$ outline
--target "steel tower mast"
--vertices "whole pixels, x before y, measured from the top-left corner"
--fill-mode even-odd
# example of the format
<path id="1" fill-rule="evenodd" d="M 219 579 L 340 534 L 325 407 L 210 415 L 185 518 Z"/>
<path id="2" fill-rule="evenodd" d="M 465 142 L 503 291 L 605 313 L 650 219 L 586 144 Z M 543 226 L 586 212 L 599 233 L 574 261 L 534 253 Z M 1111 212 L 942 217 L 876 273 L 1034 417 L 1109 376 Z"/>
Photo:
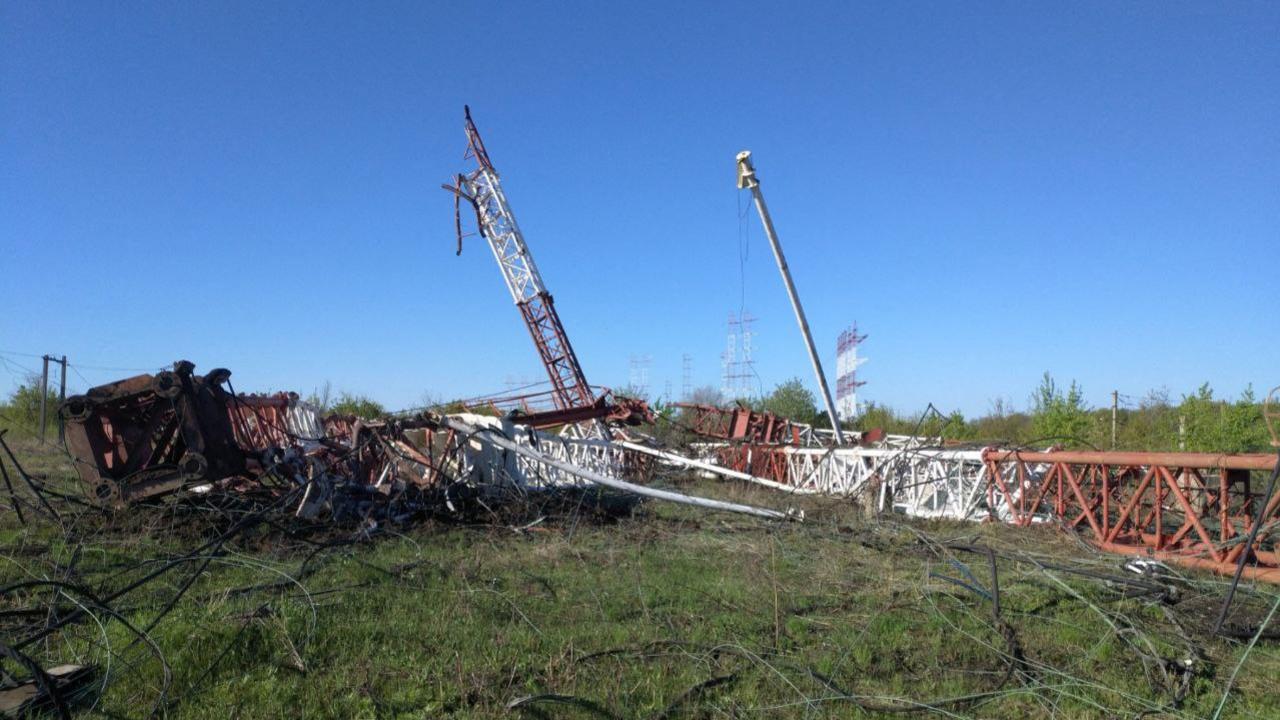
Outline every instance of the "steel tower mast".
<path id="1" fill-rule="evenodd" d="M 446 189 L 469 201 L 475 209 L 480 233 L 486 240 L 498 263 L 509 291 L 524 320 L 551 381 L 553 401 L 559 410 L 588 407 L 596 401 L 556 311 L 552 296 L 547 290 L 501 187 L 499 175 L 489 158 L 467 106 L 465 110 L 465 130 L 468 142 L 465 158 L 477 160 L 477 169 L 468 174 L 458 174 L 456 187 L 445 185 Z M 461 220 L 456 206 L 455 217 L 461 239 Z"/>
<path id="2" fill-rule="evenodd" d="M 810 358 L 834 433 L 837 445 L 844 445 L 844 439 L 840 423 L 817 351 L 814 344 L 806 317 L 793 281 L 754 169 L 749 151 L 741 151 L 736 157 L 738 172 L 737 188 L 751 191 L 787 291 Z"/>

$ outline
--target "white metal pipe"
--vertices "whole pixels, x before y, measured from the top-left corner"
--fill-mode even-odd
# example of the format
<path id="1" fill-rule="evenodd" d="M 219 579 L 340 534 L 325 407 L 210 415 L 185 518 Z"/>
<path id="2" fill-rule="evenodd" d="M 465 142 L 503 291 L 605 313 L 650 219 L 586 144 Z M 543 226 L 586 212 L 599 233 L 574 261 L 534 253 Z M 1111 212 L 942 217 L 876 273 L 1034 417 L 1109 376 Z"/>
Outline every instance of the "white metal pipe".
<path id="1" fill-rule="evenodd" d="M 752 506 L 709 499 L 641 486 L 614 478 L 549 457 L 531 448 L 518 444 L 487 428 L 479 428 L 445 415 L 441 423 L 475 440 L 479 440 L 479 434 L 484 432 L 484 440 L 509 451 L 576 476 L 593 483 L 648 497 L 714 510 L 741 513 L 772 519 L 786 519 L 791 516 L 783 512 Z"/>
<path id="2" fill-rule="evenodd" d="M 835 436 L 837 445 L 844 445 L 844 440 L 840 423 L 803 308 L 793 281 L 751 162 L 749 151 L 743 151 L 737 154 L 738 172 L 738 188 L 750 188 L 757 209 L 762 221 L 804 339 L 832 426 Z"/>

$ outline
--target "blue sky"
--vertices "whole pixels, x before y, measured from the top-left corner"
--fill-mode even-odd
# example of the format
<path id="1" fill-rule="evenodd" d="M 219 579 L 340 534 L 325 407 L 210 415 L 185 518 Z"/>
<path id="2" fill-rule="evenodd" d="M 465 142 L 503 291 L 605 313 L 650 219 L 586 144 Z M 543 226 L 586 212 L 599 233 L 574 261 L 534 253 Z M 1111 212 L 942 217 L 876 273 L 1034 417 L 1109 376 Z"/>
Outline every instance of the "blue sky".
<path id="1" fill-rule="evenodd" d="M 590 381 L 625 385 L 632 355 L 651 355 L 650 388 L 681 387 L 681 354 L 692 354 L 695 384 L 718 384 L 727 315 L 744 305 L 756 317 L 756 367 L 766 387 L 796 375 L 813 385 L 801 342 L 760 226 L 734 185 L 734 153 L 750 147 L 829 373 L 837 334 L 855 319 L 867 334 L 864 397 L 904 409 L 984 411 L 995 396 L 1023 405 L 1042 372 L 1080 381 L 1093 404 L 1163 386 L 1179 394 L 1207 380 L 1224 393 L 1280 384 L 1280 320 L 1275 313 L 1280 207 L 1280 3 L 635 3 L 180 4 L 5 2 L 0 15 L 0 351 L 69 355 L 73 390 L 122 375 L 100 367 L 151 368 L 180 358 L 233 369 L 238 389 L 310 389 L 326 381 L 401 408 L 431 396 L 463 396 L 502 389 L 507 378 L 542 379 L 541 367 L 491 256 L 476 238 L 455 258 L 451 199 L 438 185 L 463 168 L 462 104 L 469 103 Z M 8 354 L 0 368 L 0 390 L 39 360 Z"/>

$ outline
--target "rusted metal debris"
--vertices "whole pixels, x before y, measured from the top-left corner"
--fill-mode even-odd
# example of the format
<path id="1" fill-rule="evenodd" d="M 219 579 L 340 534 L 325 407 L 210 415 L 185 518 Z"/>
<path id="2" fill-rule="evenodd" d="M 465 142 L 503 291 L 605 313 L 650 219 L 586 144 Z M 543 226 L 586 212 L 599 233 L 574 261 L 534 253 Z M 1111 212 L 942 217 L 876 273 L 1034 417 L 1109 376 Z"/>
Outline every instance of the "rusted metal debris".
<path id="1" fill-rule="evenodd" d="M 206 493 L 217 489 L 280 496 L 297 493 L 291 512 L 302 519 L 353 519 L 368 525 L 422 508 L 420 501 L 392 508 L 391 497 L 403 499 L 406 485 L 420 491 L 433 488 L 445 478 L 449 468 L 431 454 L 451 444 L 451 430 L 438 435 L 425 421 L 370 421 L 335 415 L 323 417 L 294 393 L 263 395 L 236 394 L 229 389 L 230 370 L 220 369 L 196 376 L 192 362 L 178 361 L 171 371 L 142 375 L 90 389 L 86 394 L 68 399 L 60 408 L 67 425 L 67 445 L 91 502 L 117 508 L 181 491 Z"/>
<path id="2" fill-rule="evenodd" d="M 708 438 L 738 442 L 773 445 L 798 445 L 831 444 L 822 441 L 822 435 L 829 433 L 769 412 L 755 410 L 740 404 L 725 408 L 710 405 L 690 403 L 673 403 L 672 405 L 684 411 L 684 422 L 692 432 Z"/>
<path id="3" fill-rule="evenodd" d="M 66 443 L 90 498 L 99 504 L 120 507 L 139 500 L 227 478 L 261 473 L 263 452 L 269 449 L 335 441 L 349 430 L 349 422 L 338 417 L 323 425 L 314 413 L 301 406 L 296 395 L 279 394 L 271 396 L 235 395 L 223 387 L 232 375 L 228 369 L 216 369 L 202 376 L 194 374 L 195 365 L 181 360 L 168 371 L 137 376 L 89 389 L 86 394 L 71 397 L 59 408 L 66 425 Z"/>
<path id="4" fill-rule="evenodd" d="M 70 398 L 59 408 L 66 425 L 66 445 L 77 461 L 76 468 L 92 499 L 102 504 L 121 506 L 139 498 L 170 492 L 188 483 L 205 482 L 209 476 L 224 477 L 244 472 L 244 454 L 237 451 L 227 411 L 228 398 L 219 385 L 226 376 L 216 370 L 203 377 L 193 376 L 194 364 L 179 361 L 173 371 L 137 376 L 91 389 L 84 395 Z"/>
<path id="5" fill-rule="evenodd" d="M 294 492 L 292 514 L 306 520 L 354 521 L 371 528 L 383 521 L 401 521 L 430 507 L 451 505 L 450 487 L 518 487 L 524 490 L 592 484 L 673 501 L 769 517 L 784 517 L 783 513 L 738 505 L 709 502 L 675 493 L 646 490 L 622 478 L 643 479 L 653 463 L 650 457 L 599 438 L 549 435 L 537 427 L 608 419 L 620 424 L 653 417 L 645 403 L 604 394 L 590 407 L 496 418 L 423 414 L 370 420 L 320 414 L 293 394 L 243 395 L 231 390 L 229 370 L 218 369 L 199 377 L 190 362 L 178 361 L 171 371 L 139 376 L 101 386 L 67 400 L 60 409 L 67 422 L 67 444 L 89 497 L 97 504 L 118 508 L 177 492 L 231 492 L 280 498 Z"/>
<path id="6" fill-rule="evenodd" d="M 982 454 L 987 468 L 989 505 L 1007 508 L 1005 522 L 1023 526 L 1049 521 L 1080 532 L 1086 540 L 1103 550 L 1174 562 L 1229 575 L 1243 554 L 1247 559 L 1246 575 L 1253 579 L 1280 583 L 1280 556 L 1275 552 L 1274 524 L 1280 517 L 1280 496 L 1268 497 L 1260 491 L 1250 474 L 1275 469 L 1278 457 L 1268 454 L 1167 453 L 1075 451 L 1032 452 L 989 449 Z M 1244 542 L 1257 517 L 1261 517 L 1264 531 Z"/>

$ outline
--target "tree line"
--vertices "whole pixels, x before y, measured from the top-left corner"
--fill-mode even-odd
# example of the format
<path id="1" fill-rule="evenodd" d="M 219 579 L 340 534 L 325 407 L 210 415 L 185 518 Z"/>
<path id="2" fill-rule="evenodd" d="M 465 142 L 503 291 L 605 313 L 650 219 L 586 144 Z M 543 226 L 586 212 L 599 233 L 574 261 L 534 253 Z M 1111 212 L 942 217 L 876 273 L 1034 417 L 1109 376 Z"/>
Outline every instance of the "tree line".
<path id="1" fill-rule="evenodd" d="M 1152 390 L 1140 399 L 1117 408 L 1113 424 L 1111 407 L 1092 407 L 1085 402 L 1082 388 L 1074 381 L 1064 387 L 1046 372 L 1029 400 L 1027 410 L 1015 410 L 1005 400 L 995 399 L 986 415 L 966 417 L 959 409 L 944 413 L 931 405 L 921 411 L 903 412 L 884 404 L 869 402 L 855 420 L 843 424 L 847 429 L 865 431 L 880 427 L 890 434 L 917 435 L 961 443 L 997 443 L 1036 447 L 1058 445 L 1071 448 L 1230 453 L 1270 451 L 1270 436 L 1264 423 L 1262 399 L 1248 386 L 1233 400 L 1217 396 L 1208 383 L 1174 401 L 1168 390 Z M 825 412 L 819 410 L 815 397 L 799 378 L 791 378 L 762 397 L 739 400 L 750 407 L 818 427 L 831 426 Z M 0 407 L 0 426 L 19 434 L 39 435 L 40 394 L 37 377 L 18 386 Z M 373 418 L 386 414 L 384 407 L 366 396 L 344 392 L 334 393 L 328 382 L 307 399 L 324 412 Z M 720 392 L 708 386 L 694 391 L 690 402 L 715 405 L 728 404 Z M 57 394 L 51 391 L 46 398 L 48 432 L 56 431 Z M 681 415 L 655 402 L 658 413 L 677 420 Z M 445 411 L 460 409 L 446 406 Z"/>
<path id="2" fill-rule="evenodd" d="M 1264 421 L 1262 399 L 1248 386 L 1233 400 L 1216 396 L 1208 382 L 1175 400 L 1167 389 L 1153 390 L 1140 399 L 1116 407 L 1114 421 L 1111 406 L 1093 407 L 1085 402 L 1083 389 L 1074 380 L 1064 387 L 1046 371 L 1024 410 L 1018 410 L 1002 399 L 995 400 L 986 414 L 968 418 L 960 410 L 942 411 L 931 405 L 916 412 L 903 412 L 883 403 L 868 403 L 856 419 L 842 423 L 847 429 L 863 431 L 880 428 L 891 434 L 916 435 L 960 443 L 1001 443 L 1018 446 L 1047 447 L 1053 445 L 1078 449 L 1209 452 L 1218 453 L 1269 452 L 1271 439 Z M 754 409 L 773 412 L 793 420 L 819 427 L 830 427 L 829 419 L 799 377 L 778 384 L 772 392 L 760 398 L 740 400 Z M 696 390 L 692 401 L 707 404 L 723 404 L 723 397 L 712 387 Z"/>

